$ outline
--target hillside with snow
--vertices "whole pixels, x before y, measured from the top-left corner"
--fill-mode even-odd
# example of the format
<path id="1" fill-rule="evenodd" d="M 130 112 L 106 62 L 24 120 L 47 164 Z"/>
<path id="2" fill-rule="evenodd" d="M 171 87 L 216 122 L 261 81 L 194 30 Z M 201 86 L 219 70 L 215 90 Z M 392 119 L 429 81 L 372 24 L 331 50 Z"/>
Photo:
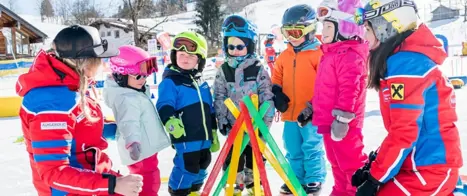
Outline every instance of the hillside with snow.
<path id="1" fill-rule="evenodd" d="M 303 3 L 308 4 L 314 7 L 317 7 L 321 1 L 299 0 L 290 1 L 286 0 L 264 0 L 251 4 L 236 14 L 244 16 L 257 25 L 260 33 L 270 33 L 271 25 L 280 24 L 281 22 L 282 15 L 286 9 L 294 5 Z M 458 19 L 438 21 L 427 24 L 432 29 L 434 33 L 445 35 L 448 39 L 451 45 L 455 46 L 455 51 L 459 51 L 461 42 L 463 41 L 467 41 L 467 23 L 463 23 L 463 17 Z M 168 32 L 172 34 L 176 34 L 183 31 L 197 29 L 194 20 L 196 17 L 196 12 L 192 11 L 174 15 L 168 17 L 168 21 L 159 25 L 156 29 L 159 30 Z M 41 22 L 40 17 L 36 15 L 28 15 L 20 14 L 24 19 L 33 24 L 48 35 L 49 39 L 47 39 L 43 47 L 49 47 L 50 43 L 53 38 L 65 25 L 54 24 L 45 22 Z M 438 2 L 429 0 L 415 0 L 418 6 L 420 16 L 423 21 L 428 20 L 429 15 L 434 8 L 440 4 Z M 151 27 L 161 22 L 166 17 L 159 17 L 161 18 L 140 19 L 138 24 Z M 23 5 L 26 6 L 36 6 L 34 5 Z M 321 30 L 318 27 L 318 32 Z"/>

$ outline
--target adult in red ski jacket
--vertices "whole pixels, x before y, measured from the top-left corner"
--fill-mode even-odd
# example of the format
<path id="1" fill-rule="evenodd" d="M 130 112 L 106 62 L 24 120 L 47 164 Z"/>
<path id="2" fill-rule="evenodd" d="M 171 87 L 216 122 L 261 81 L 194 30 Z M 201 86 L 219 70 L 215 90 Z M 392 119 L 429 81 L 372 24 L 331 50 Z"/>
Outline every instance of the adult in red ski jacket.
<path id="1" fill-rule="evenodd" d="M 116 193 L 124 195 L 137 195 L 141 191 L 142 181 L 141 176 L 132 175 L 121 177 L 118 173 L 111 170 L 112 163 L 108 155 L 103 152 L 107 147 L 107 143 L 103 136 L 104 132 L 103 114 L 98 103 L 86 95 L 88 79 L 92 77 L 102 63 L 101 58 L 114 56 L 119 53 L 107 47 L 107 41 L 101 41 L 97 28 L 75 25 L 61 30 L 54 40 L 55 53 L 42 51 L 37 55 L 29 72 L 20 76 L 15 87 L 19 96 L 24 97 L 20 114 L 25 141 L 32 171 L 33 183 L 39 196 L 72 195 L 110 195 Z"/>
<path id="2" fill-rule="evenodd" d="M 267 63 L 270 70 L 271 75 L 272 75 L 274 67 L 274 63 L 276 59 L 276 54 L 275 50 L 273 46 L 275 37 L 273 34 L 269 34 L 268 33 L 267 38 L 264 43 L 265 47 L 265 58 Z"/>
<path id="3" fill-rule="evenodd" d="M 391 0 L 385 0 L 378 2 L 370 2 L 364 7 L 367 14 L 386 6 L 400 6 L 390 10 L 384 10 L 380 16 L 372 16 L 362 21 L 367 31 L 365 37 L 371 47 L 370 62 L 369 87 L 379 90 L 381 114 L 388 134 L 381 144 L 374 161 L 369 165 L 369 173 L 361 171 L 368 168 L 362 168 L 354 174 L 353 185 L 358 187 L 357 196 L 370 195 L 386 196 L 419 195 L 451 195 L 456 186 L 458 179 L 459 169 L 463 164 L 458 129 L 455 124 L 457 117 L 455 107 L 455 94 L 452 86 L 443 74 L 438 65 L 442 65 L 447 56 L 440 43 L 430 30 L 425 24 L 417 25 L 418 19 L 417 10 L 414 2 L 405 0 L 403 4 L 396 4 Z"/>

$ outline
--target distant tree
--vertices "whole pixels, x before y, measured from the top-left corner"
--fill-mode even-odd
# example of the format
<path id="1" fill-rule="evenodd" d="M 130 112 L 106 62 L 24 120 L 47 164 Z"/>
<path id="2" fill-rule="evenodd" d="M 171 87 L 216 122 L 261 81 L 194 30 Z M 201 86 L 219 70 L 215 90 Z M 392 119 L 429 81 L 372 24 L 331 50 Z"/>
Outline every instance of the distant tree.
<path id="1" fill-rule="evenodd" d="M 464 10 L 464 22 L 467 22 L 467 0 L 463 0 Z"/>
<path id="2" fill-rule="evenodd" d="M 75 0 L 72 7 L 71 8 L 71 14 L 73 23 L 85 25 L 92 23 L 95 19 L 100 18 L 104 16 L 103 12 L 99 9 L 92 3 L 88 0 Z"/>
<path id="3" fill-rule="evenodd" d="M 40 7 L 40 11 L 41 19 L 43 22 L 45 18 L 53 17 L 55 14 L 54 9 L 50 1 L 51 0 L 42 0 Z"/>
<path id="4" fill-rule="evenodd" d="M 220 0 L 200 0 L 196 2 L 195 11 L 197 12 L 195 21 L 194 22 L 199 28 L 198 32 L 204 35 L 209 43 L 212 49 L 216 49 L 216 51 L 220 44 L 221 28 L 223 14 L 220 9 L 221 4 Z"/>
<path id="5" fill-rule="evenodd" d="M 151 18 L 156 16 L 157 15 L 155 11 L 156 10 L 157 10 L 156 4 L 151 0 L 142 0 L 141 3 L 142 3 L 142 7 L 139 14 L 139 18 Z M 131 15 L 130 13 L 131 11 L 129 6 L 128 1 L 124 1 L 123 4 L 123 6 L 119 6 L 119 9 L 117 13 L 113 16 L 119 18 L 131 19 Z"/>
<path id="6" fill-rule="evenodd" d="M 16 11 L 16 0 L 8 0 L 8 8 L 13 11 Z"/>

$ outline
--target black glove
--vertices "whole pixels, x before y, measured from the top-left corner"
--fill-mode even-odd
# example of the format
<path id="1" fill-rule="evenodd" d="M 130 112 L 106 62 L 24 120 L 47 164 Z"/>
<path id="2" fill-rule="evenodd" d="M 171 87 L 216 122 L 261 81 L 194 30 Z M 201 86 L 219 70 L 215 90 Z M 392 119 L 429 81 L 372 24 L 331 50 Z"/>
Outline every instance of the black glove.
<path id="1" fill-rule="evenodd" d="M 311 103 L 309 102 L 307 102 L 307 107 L 303 109 L 297 118 L 297 122 L 298 122 L 300 127 L 302 127 L 306 125 L 309 121 L 311 121 L 313 113 L 313 108 Z"/>
<path id="2" fill-rule="evenodd" d="M 373 151 L 371 152 L 370 152 L 368 161 L 363 167 L 358 169 L 353 175 L 351 181 L 352 186 L 357 187 L 361 186 L 364 182 L 368 180 L 370 168 L 372 163 L 376 158 L 377 153 Z"/>
<path id="3" fill-rule="evenodd" d="M 288 104 L 290 101 L 290 100 L 287 95 L 284 94 L 281 87 L 275 85 L 272 87 L 272 91 L 274 95 L 273 99 L 276 109 L 283 113 L 288 109 Z"/>
<path id="4" fill-rule="evenodd" d="M 382 184 L 371 176 L 372 175 L 368 174 L 368 178 L 362 185 L 357 188 L 357 191 L 356 196 L 374 196 L 378 190 L 378 189 Z"/>
<path id="5" fill-rule="evenodd" d="M 363 168 L 359 168 L 353 175 L 351 181 L 352 186 L 357 187 L 361 186 L 364 182 L 368 180 L 369 170 L 364 170 Z"/>
<path id="6" fill-rule="evenodd" d="M 233 127 L 229 124 L 226 124 L 222 125 L 219 129 L 220 133 L 224 136 L 228 136 L 227 135 L 230 131 L 232 128 Z"/>

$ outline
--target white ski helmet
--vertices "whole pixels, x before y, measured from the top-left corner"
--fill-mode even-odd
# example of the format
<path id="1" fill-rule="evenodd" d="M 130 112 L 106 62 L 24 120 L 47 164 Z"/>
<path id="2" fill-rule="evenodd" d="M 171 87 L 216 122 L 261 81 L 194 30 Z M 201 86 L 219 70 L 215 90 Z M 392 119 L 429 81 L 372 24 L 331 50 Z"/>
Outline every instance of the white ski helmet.
<path id="1" fill-rule="evenodd" d="M 358 9 L 356 13 L 356 17 L 355 22 L 361 25 L 366 21 L 370 23 L 375 34 L 377 39 L 382 43 L 393 37 L 406 31 L 416 29 L 419 25 L 419 18 L 417 12 L 417 8 L 415 2 L 412 0 L 370 0 L 363 9 Z"/>
<path id="2" fill-rule="evenodd" d="M 363 27 L 357 25 L 354 21 L 354 15 L 356 8 L 362 6 L 359 0 L 323 0 L 319 6 L 317 10 L 318 16 L 318 20 L 322 22 L 327 21 L 333 22 L 336 27 L 336 34 L 334 37 L 334 41 L 343 40 L 351 38 L 355 36 L 363 37 Z"/>

